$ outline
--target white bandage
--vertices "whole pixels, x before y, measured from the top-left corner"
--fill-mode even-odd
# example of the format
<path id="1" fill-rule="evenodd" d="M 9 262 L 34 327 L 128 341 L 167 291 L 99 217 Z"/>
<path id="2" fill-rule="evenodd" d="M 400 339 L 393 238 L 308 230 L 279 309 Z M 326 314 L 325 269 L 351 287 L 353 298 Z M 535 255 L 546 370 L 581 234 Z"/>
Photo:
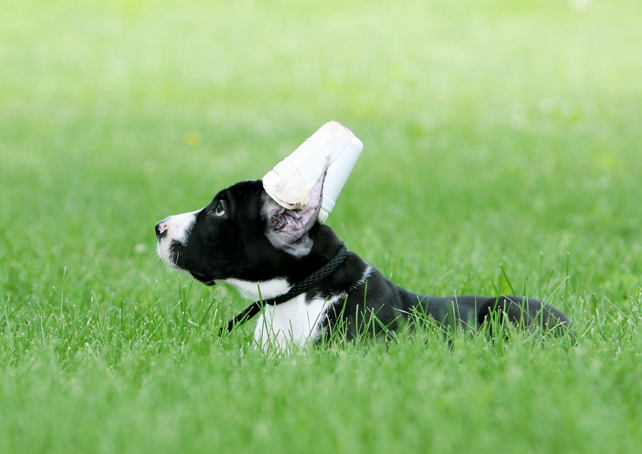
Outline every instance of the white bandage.
<path id="1" fill-rule="evenodd" d="M 327 171 L 323 189 L 323 200 L 318 220 L 322 223 L 326 220 L 358 159 L 363 149 L 363 143 L 350 131 L 337 122 L 330 122 L 325 124 L 291 154 L 278 164 L 262 178 L 264 188 L 268 194 L 278 203 L 285 208 L 299 210 L 304 208 L 309 202 L 312 189 L 323 173 Z"/>

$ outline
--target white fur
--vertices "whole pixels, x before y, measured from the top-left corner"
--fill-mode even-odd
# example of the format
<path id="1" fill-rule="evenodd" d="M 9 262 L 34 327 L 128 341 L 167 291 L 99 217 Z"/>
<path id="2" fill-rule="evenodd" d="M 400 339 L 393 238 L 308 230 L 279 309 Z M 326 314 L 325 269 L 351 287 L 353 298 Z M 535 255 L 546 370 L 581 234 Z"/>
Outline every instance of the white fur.
<path id="1" fill-rule="evenodd" d="M 374 268 L 369 264 L 367 264 L 367 265 L 362 276 L 360 280 L 354 283 L 350 289 L 351 290 L 353 290 L 366 283 L 367 280 Z"/>
<path id="2" fill-rule="evenodd" d="M 306 302 L 304 293 L 287 302 L 277 305 L 266 305 L 263 312 L 258 319 L 254 334 L 255 343 L 265 351 L 274 348 L 279 351 L 284 351 L 291 344 L 301 347 L 308 343 L 318 340 L 322 334 L 321 326 L 326 317 L 327 312 L 334 304 L 342 302 L 346 297 L 346 293 L 341 292 L 328 299 L 318 298 Z M 374 269 L 368 264 L 360 280 L 354 283 L 352 289 L 365 283 Z M 269 281 L 276 288 L 276 281 Z M 286 292 L 275 293 L 273 297 Z M 229 279 L 225 282 L 231 283 Z"/>
<path id="3" fill-rule="evenodd" d="M 328 309 L 334 304 L 344 299 L 346 294 L 340 293 L 327 300 L 318 297 L 306 303 L 305 294 L 300 295 L 287 302 L 277 305 L 266 305 L 263 312 L 259 317 L 254 335 L 255 343 L 265 351 L 274 348 L 279 351 L 285 351 L 291 344 L 301 347 L 308 343 L 318 340 L 321 335 L 321 324 L 325 319 Z"/>
<path id="4" fill-rule="evenodd" d="M 196 221 L 196 215 L 200 210 L 197 211 L 171 216 L 161 222 L 161 228 L 166 229 L 166 234 L 158 241 L 157 250 L 159 256 L 162 260 L 170 265 L 175 267 L 175 259 L 172 255 L 170 247 L 173 241 L 179 242 L 184 245 Z"/>
<path id="5" fill-rule="evenodd" d="M 273 279 L 268 281 L 253 282 L 232 278 L 221 280 L 216 283 L 227 283 L 236 286 L 244 297 L 251 300 L 268 299 L 287 293 L 292 286 L 286 279 L 282 278 Z"/>
<path id="6" fill-rule="evenodd" d="M 283 352 L 291 344 L 302 346 L 308 342 L 317 340 L 321 334 L 320 326 L 327 309 L 344 295 L 338 295 L 328 300 L 319 298 L 306 302 L 304 293 L 286 302 L 278 305 L 265 305 L 263 312 L 258 319 L 254 335 L 255 341 L 264 351 L 268 351 L 271 347 Z M 219 281 L 236 286 L 244 297 L 254 300 L 263 299 L 270 299 L 286 293 L 292 286 L 287 279 L 281 278 L 258 282 L 247 281 L 231 278 Z"/>

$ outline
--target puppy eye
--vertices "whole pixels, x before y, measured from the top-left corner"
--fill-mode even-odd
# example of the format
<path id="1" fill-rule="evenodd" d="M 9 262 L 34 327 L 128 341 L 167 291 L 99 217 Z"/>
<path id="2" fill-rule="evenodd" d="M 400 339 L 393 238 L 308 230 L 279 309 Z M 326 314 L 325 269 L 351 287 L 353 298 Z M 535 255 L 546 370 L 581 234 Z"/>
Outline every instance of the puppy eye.
<path id="1" fill-rule="evenodd" d="M 216 208 L 215 209 L 214 214 L 217 216 L 223 216 L 226 214 L 225 210 L 222 205 L 223 204 L 218 204 Z"/>

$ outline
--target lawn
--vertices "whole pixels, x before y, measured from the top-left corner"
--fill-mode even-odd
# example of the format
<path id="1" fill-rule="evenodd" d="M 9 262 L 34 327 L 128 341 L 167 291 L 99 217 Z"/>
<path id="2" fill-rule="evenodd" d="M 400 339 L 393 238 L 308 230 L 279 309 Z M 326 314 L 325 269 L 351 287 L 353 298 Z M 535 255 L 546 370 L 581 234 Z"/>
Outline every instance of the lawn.
<path id="1" fill-rule="evenodd" d="M 402 1 L 302 2 L 241 0 L 218 2 L 24 0 L 3 5 L 0 29 L 0 453 L 384 452 L 637 453 L 642 445 L 642 72 L 642 7 L 637 0 Z M 398 284 L 424 294 L 446 295 L 515 293 L 545 300 L 571 316 L 579 342 L 541 341 L 511 330 L 506 341 L 457 334 L 450 345 L 429 329 L 387 344 L 366 342 L 313 348 L 283 357 L 254 350 L 251 325 L 218 339 L 218 327 L 247 304 L 232 288 L 208 288 L 165 267 L 156 256 L 153 225 L 166 216 L 204 207 L 217 191 L 239 180 L 259 178 L 329 119 L 343 123 L 364 142 L 364 151 L 328 222 L 348 246 Z"/>

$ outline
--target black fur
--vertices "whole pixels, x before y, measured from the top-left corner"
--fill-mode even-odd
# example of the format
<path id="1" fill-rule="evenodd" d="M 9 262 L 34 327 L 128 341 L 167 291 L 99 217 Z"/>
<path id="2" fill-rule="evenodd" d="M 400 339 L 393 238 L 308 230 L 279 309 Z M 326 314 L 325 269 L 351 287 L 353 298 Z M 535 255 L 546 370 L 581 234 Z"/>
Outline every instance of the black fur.
<path id="1" fill-rule="evenodd" d="M 197 214 L 196 222 L 185 245 L 174 243 L 172 249 L 177 267 L 190 273 L 198 280 L 211 285 L 217 280 L 233 278 L 249 281 L 263 281 L 283 277 L 293 284 L 302 280 L 329 261 L 340 249 L 342 242 L 330 227 L 314 222 L 300 237 L 288 239 L 292 243 L 286 248 L 277 247 L 269 238 L 282 226 L 282 210 L 268 208 L 276 205 L 266 194 L 260 181 L 246 181 L 234 185 L 216 195 L 210 204 Z M 559 311 L 541 301 L 513 296 L 486 297 L 474 296 L 444 297 L 425 296 L 408 291 L 394 284 L 373 267 L 364 283 L 363 277 L 370 266 L 354 253 L 350 252 L 338 269 L 306 294 L 306 299 L 329 298 L 338 294 L 346 294 L 345 304 L 335 304 L 325 315 L 323 323 L 326 332 L 341 324 L 350 338 L 367 328 L 376 334 L 385 329 L 394 330 L 405 323 L 412 313 L 426 314 L 441 325 L 479 328 L 494 313 L 524 327 L 540 327 L 545 331 L 564 332 L 570 321 Z M 224 216 L 214 215 L 219 205 L 225 212 Z M 306 251 L 300 254 L 292 254 L 296 250 Z"/>

